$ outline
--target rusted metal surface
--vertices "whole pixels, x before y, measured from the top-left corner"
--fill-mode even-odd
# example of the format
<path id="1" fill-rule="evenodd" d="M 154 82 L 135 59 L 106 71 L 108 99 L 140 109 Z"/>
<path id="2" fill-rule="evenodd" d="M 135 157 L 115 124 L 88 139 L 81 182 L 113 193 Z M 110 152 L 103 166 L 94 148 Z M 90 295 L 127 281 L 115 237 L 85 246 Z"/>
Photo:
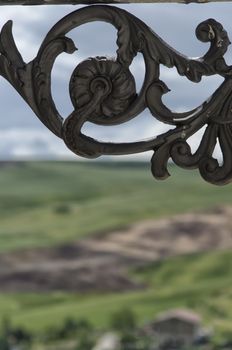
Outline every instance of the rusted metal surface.
<path id="1" fill-rule="evenodd" d="M 210 47 L 204 56 L 195 59 L 184 56 L 168 45 L 142 21 L 125 10 L 110 6 L 98 5 L 81 8 L 60 20 L 48 33 L 39 50 L 37 57 L 28 63 L 24 62 L 15 44 L 12 33 L 12 21 L 7 22 L 0 32 L 0 73 L 19 93 L 46 127 L 63 140 L 69 149 L 76 154 L 88 158 L 96 158 L 102 155 L 123 155 L 151 151 L 155 152 L 151 160 L 153 176 L 158 179 L 165 179 L 169 176 L 167 165 L 169 158 L 180 167 L 188 169 L 198 168 L 203 178 L 208 182 L 219 185 L 231 182 L 232 177 L 232 67 L 226 64 L 224 56 L 230 43 L 227 33 L 221 24 L 212 19 L 200 23 L 196 29 L 196 36 L 201 42 L 210 42 Z M 64 120 L 56 108 L 51 91 L 51 72 L 57 56 L 63 52 L 71 54 L 77 49 L 72 40 L 65 35 L 73 29 L 92 21 L 101 21 L 111 23 L 117 30 L 117 42 L 118 48 L 115 59 L 104 57 L 89 58 L 77 65 L 70 79 L 69 90 L 73 108 L 72 113 Z M 170 91 L 166 84 L 160 80 L 160 65 L 176 68 L 178 73 L 193 82 L 200 82 L 203 76 L 221 75 L 225 81 L 203 104 L 188 112 L 176 113 L 167 108 L 162 101 L 162 96 Z M 87 122 L 104 126 L 119 125 L 136 117 L 147 108 L 154 118 L 171 126 L 172 130 L 148 140 L 126 143 L 114 143 L 98 141 L 82 133 L 82 127 Z M 146 71 L 143 85 L 140 91 L 136 91 L 135 79 L 130 71 L 130 66 L 134 58 L 139 52 L 143 55 Z M 207 126 L 197 151 L 193 155 L 187 140 L 204 126 Z M 224 162 L 220 165 L 213 155 L 217 140 L 219 140 Z"/>

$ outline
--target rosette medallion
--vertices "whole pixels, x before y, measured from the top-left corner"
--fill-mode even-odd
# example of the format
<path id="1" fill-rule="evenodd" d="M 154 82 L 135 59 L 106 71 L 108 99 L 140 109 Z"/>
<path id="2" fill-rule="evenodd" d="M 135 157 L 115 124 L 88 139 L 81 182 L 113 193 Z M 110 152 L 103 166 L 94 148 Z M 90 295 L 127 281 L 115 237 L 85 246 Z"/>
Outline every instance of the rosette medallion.
<path id="1" fill-rule="evenodd" d="M 93 158 L 103 155 L 122 155 L 150 151 L 154 152 L 151 163 L 153 176 L 159 179 L 165 179 L 169 174 L 167 168 L 168 161 L 171 160 L 179 166 L 188 169 L 198 168 L 203 178 L 210 183 L 221 185 L 232 181 L 232 67 L 227 65 L 224 56 L 230 43 L 227 33 L 221 24 L 213 19 L 209 19 L 199 24 L 196 30 L 197 40 L 210 43 L 210 47 L 204 56 L 194 59 L 184 56 L 168 45 L 142 21 L 124 10 L 111 6 L 97 5 L 82 8 L 61 19 L 47 34 L 35 58 L 29 63 L 24 62 L 15 44 L 12 33 L 12 21 L 7 22 L 0 32 L 0 75 L 7 79 L 29 105 L 38 117 L 54 134 L 63 139 L 68 148 L 78 155 Z M 74 111 L 64 119 L 57 110 L 51 94 L 51 72 L 57 56 L 63 52 L 72 54 L 76 49 L 74 43 L 67 35 L 72 29 L 93 21 L 104 21 L 114 26 L 117 31 L 117 43 L 118 47 L 115 58 L 101 57 L 88 58 L 77 65 L 70 79 L 69 90 Z M 162 103 L 162 96 L 170 91 L 165 82 L 160 80 L 160 65 L 176 68 L 179 74 L 196 83 L 203 77 L 218 74 L 224 78 L 224 82 L 203 104 L 190 111 L 183 113 L 175 113 Z M 172 126 L 172 130 L 145 141 L 141 140 L 125 143 L 113 143 L 96 140 L 81 132 L 83 125 L 87 122 L 104 126 L 117 125 L 124 123 L 137 116 L 147 108 L 155 119 Z M 142 53 L 146 71 L 141 91 L 136 91 L 135 80 L 130 70 L 130 66 L 137 53 Z M 204 125 L 206 128 L 200 144 L 196 152 L 192 153 L 187 139 L 200 130 Z M 218 140 L 223 158 L 221 164 L 212 156 Z"/>

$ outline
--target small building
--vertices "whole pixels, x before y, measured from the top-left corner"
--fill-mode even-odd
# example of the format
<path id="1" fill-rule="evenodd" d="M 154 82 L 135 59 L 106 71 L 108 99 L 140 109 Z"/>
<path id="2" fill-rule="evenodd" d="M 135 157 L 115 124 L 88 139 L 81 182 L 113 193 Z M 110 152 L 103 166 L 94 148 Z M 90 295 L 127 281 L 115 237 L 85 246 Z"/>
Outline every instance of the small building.
<path id="1" fill-rule="evenodd" d="M 153 337 L 155 342 L 159 346 L 157 348 L 166 349 L 165 344 L 168 349 L 172 349 L 193 345 L 199 337 L 202 329 L 201 326 L 201 320 L 200 316 L 193 312 L 189 310 L 181 309 L 174 310 L 168 311 L 158 316 L 155 321 L 145 328 L 149 335 Z"/>

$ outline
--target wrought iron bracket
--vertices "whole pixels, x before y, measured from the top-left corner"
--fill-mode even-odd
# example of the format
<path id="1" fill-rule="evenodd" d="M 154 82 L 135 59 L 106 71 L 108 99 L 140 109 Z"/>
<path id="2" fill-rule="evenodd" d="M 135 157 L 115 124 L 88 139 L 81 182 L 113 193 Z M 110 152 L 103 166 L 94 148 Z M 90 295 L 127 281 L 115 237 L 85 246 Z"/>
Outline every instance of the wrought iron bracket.
<path id="1" fill-rule="evenodd" d="M 63 140 L 69 149 L 78 155 L 89 158 L 94 158 L 104 155 L 122 155 L 150 151 L 154 152 L 151 162 L 153 176 L 158 179 L 165 179 L 169 176 L 167 165 L 170 158 L 178 166 L 188 169 L 198 168 L 203 178 L 212 184 L 221 185 L 232 182 L 232 67 L 226 64 L 224 56 L 230 43 L 228 36 L 222 25 L 213 19 L 209 19 L 199 24 L 196 30 L 196 37 L 203 42 L 210 42 L 210 47 L 204 56 L 196 59 L 186 57 L 169 46 L 141 20 L 124 10 L 116 7 L 101 5 L 96 5 L 79 9 L 60 20 L 47 34 L 35 58 L 30 63 L 25 63 L 15 44 L 12 32 L 12 22 L 8 21 L 3 27 L 0 33 L 0 75 L 10 82 L 46 127 Z M 70 96 L 73 106 L 73 112 L 64 120 L 57 110 L 51 94 L 51 71 L 57 56 L 63 52 L 73 53 L 76 49 L 72 40 L 66 36 L 68 32 L 79 26 L 92 21 L 103 21 L 112 24 L 117 30 L 117 50 L 115 59 L 100 57 L 89 58 L 77 65 L 71 77 L 69 86 Z M 219 75 L 224 78 L 224 82 L 202 105 L 188 112 L 175 114 L 162 103 L 162 96 L 170 91 L 166 84 L 160 80 L 160 65 L 176 68 L 179 74 L 194 82 L 200 82 L 202 76 Z M 171 130 L 149 140 L 118 144 L 98 141 L 82 133 L 82 127 L 87 122 L 105 126 L 116 125 L 126 122 L 140 114 L 147 107 L 153 117 L 172 126 Z M 144 81 L 140 92 L 136 91 L 135 80 L 130 70 L 130 65 L 138 52 L 142 53 L 146 69 Z M 206 128 L 196 153 L 192 153 L 187 140 L 205 125 Z M 224 162 L 220 163 L 212 156 L 218 139 Z"/>

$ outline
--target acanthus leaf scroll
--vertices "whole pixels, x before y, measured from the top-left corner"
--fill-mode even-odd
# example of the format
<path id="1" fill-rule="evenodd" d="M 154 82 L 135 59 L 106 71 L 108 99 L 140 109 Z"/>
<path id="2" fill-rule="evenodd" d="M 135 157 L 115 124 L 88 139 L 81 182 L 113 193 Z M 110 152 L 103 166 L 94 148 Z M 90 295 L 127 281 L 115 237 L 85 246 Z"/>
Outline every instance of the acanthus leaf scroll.
<path id="1" fill-rule="evenodd" d="M 221 185 L 232 182 L 232 67 L 226 64 L 224 57 L 230 43 L 228 36 L 222 25 L 212 18 L 199 24 L 196 30 L 196 35 L 199 40 L 210 43 L 210 47 L 204 56 L 196 59 L 189 58 L 181 54 L 167 44 L 143 22 L 125 10 L 110 6 L 95 5 L 80 9 L 64 17 L 49 31 L 42 44 L 35 59 L 28 63 L 24 62 L 15 44 L 12 33 L 12 21 L 7 22 L 2 29 L 0 35 L 0 75 L 7 79 L 29 105 L 45 126 L 64 141 L 68 148 L 76 154 L 88 158 L 94 158 L 104 155 L 122 155 L 150 151 L 154 152 L 151 162 L 152 173 L 156 179 L 164 179 L 169 176 L 167 165 L 170 159 L 179 166 L 188 169 L 198 168 L 203 178 L 212 184 Z M 73 106 L 73 112 L 64 120 L 57 110 L 51 91 L 51 72 L 56 59 L 62 52 L 73 53 L 76 49 L 72 40 L 66 36 L 72 29 L 93 21 L 101 21 L 109 23 L 117 29 L 117 50 L 115 60 L 103 56 L 89 58 L 78 64 L 71 77 L 69 86 L 70 96 Z M 224 78 L 224 82 L 203 104 L 188 112 L 175 114 L 162 103 L 162 96 L 170 91 L 166 84 L 160 78 L 160 65 L 176 68 L 179 74 L 196 83 L 203 77 L 218 74 Z M 87 122 L 103 126 L 118 125 L 138 116 L 145 108 L 149 109 L 153 117 L 164 123 L 174 126 L 171 130 L 149 140 L 126 143 L 114 143 L 98 141 L 82 133 L 82 127 Z M 141 91 L 136 91 L 135 80 L 130 70 L 130 66 L 134 58 L 139 52 L 143 55 L 146 71 Z M 187 140 L 205 125 L 206 129 L 196 153 L 192 153 Z M 213 154 L 217 140 L 219 142 L 224 160 L 221 165 L 214 159 Z"/>

